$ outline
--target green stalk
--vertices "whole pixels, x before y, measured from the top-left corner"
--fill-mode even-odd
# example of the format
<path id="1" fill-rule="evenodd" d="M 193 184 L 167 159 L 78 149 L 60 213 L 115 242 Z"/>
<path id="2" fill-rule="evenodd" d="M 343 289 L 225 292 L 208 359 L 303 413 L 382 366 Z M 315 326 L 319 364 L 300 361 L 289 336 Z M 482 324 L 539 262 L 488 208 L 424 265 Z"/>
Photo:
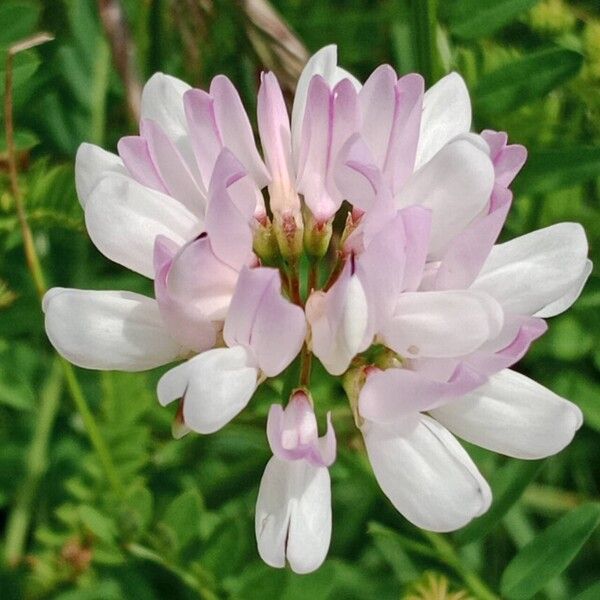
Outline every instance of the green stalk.
<path id="1" fill-rule="evenodd" d="M 13 58 L 18 52 L 32 48 L 53 38 L 47 34 L 39 34 L 30 38 L 17 43 L 10 47 L 7 53 L 5 83 L 5 99 L 4 110 L 8 161 L 11 189 L 15 204 L 23 239 L 26 261 L 40 300 L 42 299 L 47 290 L 44 275 L 35 246 L 25 207 L 24 201 L 18 181 L 18 175 L 14 137 L 13 98 Z M 115 493 L 122 495 L 122 487 L 110 453 L 78 382 L 72 365 L 60 357 L 61 363 L 68 389 L 80 414 L 92 445 L 104 469 L 108 482 Z"/>
<path id="2" fill-rule="evenodd" d="M 448 540 L 440 534 L 423 530 L 421 532 L 430 542 L 440 560 L 455 571 L 462 579 L 475 596 L 480 600 L 499 600 L 499 597 L 491 591 L 487 585 L 477 574 L 466 567 L 462 559 Z"/>
<path id="3" fill-rule="evenodd" d="M 5 557 L 7 564 L 12 567 L 16 566 L 22 558 L 28 529 L 30 524 L 33 506 L 40 482 L 47 470 L 49 441 L 59 406 L 64 383 L 60 362 L 55 358 L 49 377 L 40 395 L 40 399 L 34 431 L 27 457 L 27 474 L 17 494 L 14 505 L 9 515 L 6 530 Z"/>
<path id="4" fill-rule="evenodd" d="M 219 600 L 219 598 L 215 593 L 208 589 L 193 575 L 188 571 L 172 563 L 159 554 L 146 547 L 136 543 L 125 546 L 129 553 L 138 558 L 149 561 L 162 567 L 180 579 L 187 587 L 196 592 L 205 600 Z"/>
<path id="5" fill-rule="evenodd" d="M 430 86 L 434 83 L 442 76 L 443 72 L 439 55 L 437 43 L 437 0 L 409 0 L 411 8 L 412 24 L 415 53 L 419 71 L 425 79 L 428 86 Z"/>

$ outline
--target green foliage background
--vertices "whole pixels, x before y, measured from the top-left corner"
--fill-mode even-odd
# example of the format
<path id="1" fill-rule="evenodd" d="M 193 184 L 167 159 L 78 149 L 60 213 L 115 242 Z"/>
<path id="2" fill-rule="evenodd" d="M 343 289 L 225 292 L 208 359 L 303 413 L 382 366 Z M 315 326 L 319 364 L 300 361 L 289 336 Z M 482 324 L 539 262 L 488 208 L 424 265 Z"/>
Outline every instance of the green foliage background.
<path id="1" fill-rule="evenodd" d="M 249 409 L 217 435 L 171 439 L 172 412 L 158 407 L 153 391 L 160 372 L 133 374 L 76 371 L 124 487 L 122 495 L 111 489 L 67 388 L 63 372 L 44 335 L 41 309 L 26 263 L 13 198 L 9 189 L 3 124 L 0 139 L 0 533 L 0 599 L 54 598 L 64 600 L 228 598 L 243 599 L 532 598 L 592 600 L 600 597 L 600 535 L 594 531 L 599 520 L 600 416 L 600 279 L 593 274 L 582 297 L 568 313 L 552 320 L 549 333 L 539 341 L 518 369 L 577 403 L 585 413 L 585 424 L 570 447 L 554 458 L 532 463 L 508 459 L 474 448 L 468 449 L 494 488 L 495 498 L 491 511 L 458 533 L 444 536 L 423 534 L 398 515 L 376 486 L 340 387 L 317 372 L 314 393 L 320 410 L 333 409 L 341 452 L 333 469 L 334 527 L 330 557 L 318 572 L 303 577 L 264 566 L 256 554 L 253 530 L 253 509 L 260 477 L 269 454 L 263 427 L 269 404 L 280 399 L 283 381 L 261 389 Z M 430 84 L 450 69 L 460 71 L 473 95 L 475 127 L 501 129 L 531 150 L 528 165 L 515 183 L 516 200 L 504 234 L 508 238 L 563 220 L 581 221 L 588 232 L 592 258 L 600 265 L 600 10 L 597 0 L 449 0 L 380 0 L 319 1 L 279 0 L 274 5 L 311 52 L 332 41 L 338 44 L 341 63 L 362 78 L 381 62 L 389 62 L 401 72 L 422 71 Z M 119 137 L 136 130 L 127 113 L 123 88 L 93 0 L 1 0 L 0 9 L 0 97 L 3 101 L 5 51 L 12 42 L 43 29 L 56 35 L 53 42 L 19 55 L 15 62 L 15 116 L 21 187 L 42 266 L 50 285 L 149 292 L 148 283 L 105 260 L 89 243 L 74 190 L 73 157 L 80 142 L 88 140 L 114 150 Z M 242 3 L 231 0 L 124 0 L 143 79 L 160 69 L 204 88 L 216 73 L 227 73 L 240 89 L 249 111 L 253 111 L 262 56 L 269 55 L 272 40 L 253 33 Z"/>

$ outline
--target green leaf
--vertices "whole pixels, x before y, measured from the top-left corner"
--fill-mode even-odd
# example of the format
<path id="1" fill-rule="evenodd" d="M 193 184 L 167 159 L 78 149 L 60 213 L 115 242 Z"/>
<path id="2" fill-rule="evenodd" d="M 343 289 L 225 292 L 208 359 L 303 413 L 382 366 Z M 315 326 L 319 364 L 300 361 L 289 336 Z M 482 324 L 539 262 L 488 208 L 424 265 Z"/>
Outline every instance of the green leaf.
<path id="1" fill-rule="evenodd" d="M 21 39 L 32 34 L 36 30 L 41 11 L 41 6 L 37 3 L 20 0 L 9 1 L 4 0 L 0 8 L 0 23 L 3 25 L 0 28 L 0 48 L 4 48 Z"/>
<path id="2" fill-rule="evenodd" d="M 389 528 L 374 522 L 368 524 L 368 532 L 372 537 L 375 545 L 385 560 L 389 565 L 400 583 L 406 583 L 418 578 L 420 573 L 409 556 L 403 543 L 403 541 L 397 533 Z"/>
<path id="3" fill-rule="evenodd" d="M 37 69 L 40 64 L 40 60 L 35 52 L 30 50 L 18 53 L 14 56 L 13 63 L 13 89 L 16 90 L 30 79 Z M 0 51 L 0 97 L 4 98 L 6 70 L 6 60 L 7 56 L 5 51 Z"/>
<path id="4" fill-rule="evenodd" d="M 583 56 L 577 52 L 560 48 L 551 48 L 530 54 L 517 61 L 501 67 L 483 76 L 479 81 L 474 94 L 477 111 L 487 114 L 509 112 L 531 101 L 542 97 L 578 73 L 583 61 Z"/>
<path id="5" fill-rule="evenodd" d="M 573 186 L 586 181 L 596 178 L 600 172 L 600 147 L 578 147 L 580 148 L 557 149 L 530 151 L 526 165 L 515 181 L 513 188 L 516 194 L 546 193 Z"/>
<path id="6" fill-rule="evenodd" d="M 178 547 L 181 548 L 199 535 L 199 526 L 202 510 L 202 500 L 198 492 L 194 488 L 183 492 L 172 501 L 167 508 L 163 517 L 162 521 L 175 532 Z"/>
<path id="7" fill-rule="evenodd" d="M 597 600 L 600 596 L 600 581 L 594 584 L 593 584 L 585 590 L 577 595 L 573 600 Z"/>
<path id="8" fill-rule="evenodd" d="M 37 135 L 27 130 L 21 130 L 15 132 L 14 140 L 15 144 L 15 148 L 17 152 L 23 152 L 29 150 L 39 144 L 40 141 Z M 6 138 L 4 130 L 0 129 L 0 154 L 7 152 L 6 142 Z"/>
<path id="9" fill-rule="evenodd" d="M 114 522 L 108 517 L 89 505 L 83 505 L 78 508 L 78 513 L 83 525 L 102 541 L 109 543 L 113 542 L 117 532 Z"/>
<path id="10" fill-rule="evenodd" d="M 543 461 L 525 461 L 511 460 L 494 474 L 490 481 L 492 491 L 493 503 L 490 509 L 480 517 L 474 520 L 454 536 L 458 544 L 467 544 L 484 536 L 496 526 L 511 507 L 521 496 L 527 486 L 533 479 L 541 468 Z"/>
<path id="11" fill-rule="evenodd" d="M 451 32 L 458 37 L 465 39 L 479 38 L 489 35 L 509 22 L 520 14 L 536 4 L 540 0 L 463 0 L 449 3 L 449 12 L 448 19 Z"/>
<path id="12" fill-rule="evenodd" d="M 501 579 L 501 594 L 511 600 L 518 600 L 530 598 L 552 578 L 558 575 L 569 565 L 600 522 L 600 504 L 593 503 L 582 506 L 570 512 L 549 527 L 528 544 L 514 557 L 505 570 Z"/>

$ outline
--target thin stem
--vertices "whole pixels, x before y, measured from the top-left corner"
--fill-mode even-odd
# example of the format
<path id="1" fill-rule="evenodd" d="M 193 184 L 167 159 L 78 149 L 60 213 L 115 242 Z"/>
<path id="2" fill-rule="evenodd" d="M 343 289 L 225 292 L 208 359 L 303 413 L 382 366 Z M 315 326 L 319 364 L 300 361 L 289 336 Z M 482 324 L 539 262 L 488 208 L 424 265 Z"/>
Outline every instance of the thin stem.
<path id="1" fill-rule="evenodd" d="M 59 362 L 56 358 L 46 384 L 41 392 L 35 427 L 27 457 L 27 475 L 17 494 L 14 506 L 10 513 L 6 529 L 5 559 L 9 566 L 14 567 L 19 563 L 22 557 L 32 513 L 32 509 L 40 482 L 47 469 L 48 457 L 48 448 L 51 434 L 60 403 L 60 398 L 64 384 L 63 376 Z"/>
<path id="2" fill-rule="evenodd" d="M 5 83 L 5 100 L 4 109 L 8 162 L 10 177 L 11 189 L 15 202 L 17 214 L 23 238 L 26 261 L 40 300 L 42 299 L 47 289 L 44 275 L 35 246 L 31 229 L 29 225 L 22 195 L 18 180 L 18 176 L 14 138 L 13 97 L 13 58 L 16 53 L 52 39 L 48 34 L 40 34 L 12 46 L 7 53 Z M 122 487 L 109 451 L 78 382 L 73 367 L 64 358 L 59 358 L 64 374 L 67 387 L 81 416 L 89 438 L 96 453 L 104 469 L 108 481 L 114 491 L 120 495 L 122 491 Z"/>
<path id="3" fill-rule="evenodd" d="M 292 302 L 302 307 L 303 307 L 303 304 L 300 291 L 300 284 L 299 271 L 297 262 L 292 265 L 291 264 L 289 277 L 291 298 Z"/>
<path id="4" fill-rule="evenodd" d="M 302 348 L 300 358 L 301 364 L 301 368 L 299 380 L 300 385 L 308 387 L 310 386 L 311 371 L 312 365 L 312 354 L 305 343 Z"/>
<path id="5" fill-rule="evenodd" d="M 421 533 L 429 540 L 436 552 L 439 559 L 454 570 L 463 580 L 477 598 L 481 600 L 499 600 L 499 597 L 491 591 L 487 585 L 477 574 L 466 567 L 454 548 L 442 535 L 436 533 L 423 530 Z"/>
<path id="6" fill-rule="evenodd" d="M 205 600 L 218 600 L 218 596 L 213 592 L 205 587 L 200 581 L 189 572 L 170 562 L 154 551 L 139 544 L 133 543 L 127 545 L 126 549 L 134 556 L 161 566 L 180 579 L 187 587 L 196 592 Z"/>

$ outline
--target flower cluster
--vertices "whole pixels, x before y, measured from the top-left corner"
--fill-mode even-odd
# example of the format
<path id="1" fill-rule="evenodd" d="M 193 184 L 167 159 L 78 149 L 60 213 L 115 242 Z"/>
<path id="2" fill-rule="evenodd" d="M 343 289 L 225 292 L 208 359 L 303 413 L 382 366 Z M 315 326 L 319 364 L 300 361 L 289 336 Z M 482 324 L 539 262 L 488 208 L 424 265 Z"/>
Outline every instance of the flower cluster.
<path id="1" fill-rule="evenodd" d="M 250 122 L 233 84 L 219 75 L 205 92 L 164 74 L 153 75 L 143 90 L 140 135 L 120 139 L 117 156 L 87 143 L 79 148 L 76 164 L 76 184 L 90 238 L 107 258 L 154 280 L 155 299 L 132 293 L 53 288 L 44 299 L 47 336 L 62 355 L 80 367 L 138 371 L 181 360 L 158 381 L 160 404 L 179 403 L 176 433 L 211 433 L 221 428 L 244 409 L 263 380 L 278 376 L 298 358 L 300 379 L 285 408 L 274 403 L 268 415 L 267 436 L 273 455 L 261 480 L 256 513 L 258 551 L 268 564 L 304 573 L 318 568 L 327 554 L 332 527 L 329 467 L 335 460 L 336 440 L 330 414 L 325 435 L 320 438 L 310 384 L 310 364 L 315 356 L 332 376 L 341 376 L 376 479 L 396 509 L 417 526 L 438 532 L 457 529 L 490 507 L 491 489 L 455 437 L 513 457 L 532 459 L 554 454 L 568 444 L 583 420 L 577 407 L 510 368 L 547 329 L 544 319 L 564 311 L 576 300 L 591 270 L 584 231 L 575 223 L 557 224 L 502 244 L 495 244 L 513 199 L 509 185 L 526 160 L 526 150 L 498 132 L 471 133 L 471 107 L 465 83 L 452 73 L 425 92 L 423 79 L 416 73 L 399 78 L 389 65 L 377 68 L 363 85 L 337 65 L 335 46 L 314 54 L 299 79 L 290 119 L 276 76 L 263 73 L 256 107 L 262 154 L 257 150 Z"/>

